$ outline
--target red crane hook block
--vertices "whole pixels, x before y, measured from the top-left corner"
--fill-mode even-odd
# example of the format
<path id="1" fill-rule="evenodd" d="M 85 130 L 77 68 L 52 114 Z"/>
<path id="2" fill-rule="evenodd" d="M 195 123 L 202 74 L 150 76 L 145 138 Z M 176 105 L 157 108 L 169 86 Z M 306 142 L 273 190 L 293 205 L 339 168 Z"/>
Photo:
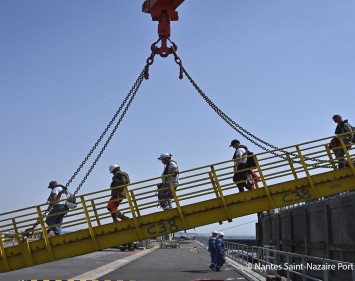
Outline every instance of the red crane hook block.
<path id="1" fill-rule="evenodd" d="M 142 11 L 151 15 L 153 21 L 159 21 L 158 28 L 158 34 L 161 41 L 161 48 L 156 47 L 154 53 L 158 54 L 163 57 L 167 57 L 169 54 L 173 53 L 172 49 L 167 47 L 167 41 L 170 36 L 170 21 L 178 21 L 178 12 L 176 11 L 177 7 L 185 0 L 145 0 L 142 6 Z"/>

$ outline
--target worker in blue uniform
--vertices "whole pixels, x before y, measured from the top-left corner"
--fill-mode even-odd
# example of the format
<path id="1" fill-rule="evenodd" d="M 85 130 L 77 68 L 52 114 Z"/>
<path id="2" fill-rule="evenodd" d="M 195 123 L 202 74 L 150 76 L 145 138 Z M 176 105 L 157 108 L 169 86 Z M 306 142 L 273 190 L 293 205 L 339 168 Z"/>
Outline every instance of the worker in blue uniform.
<path id="1" fill-rule="evenodd" d="M 217 271 L 221 271 L 220 268 L 224 265 L 225 261 L 225 253 L 223 237 L 224 239 L 224 234 L 223 232 L 219 232 L 217 239 L 215 240 L 216 252 L 216 258 L 215 263 L 216 265 L 215 270 Z"/>
<path id="2" fill-rule="evenodd" d="M 217 254 L 215 243 L 216 239 L 218 235 L 218 231 L 212 231 L 212 236 L 209 238 L 208 243 L 208 251 L 210 252 L 211 262 L 210 266 L 209 267 L 210 269 L 215 270 L 216 266 L 215 262 L 216 260 L 216 252 Z"/>

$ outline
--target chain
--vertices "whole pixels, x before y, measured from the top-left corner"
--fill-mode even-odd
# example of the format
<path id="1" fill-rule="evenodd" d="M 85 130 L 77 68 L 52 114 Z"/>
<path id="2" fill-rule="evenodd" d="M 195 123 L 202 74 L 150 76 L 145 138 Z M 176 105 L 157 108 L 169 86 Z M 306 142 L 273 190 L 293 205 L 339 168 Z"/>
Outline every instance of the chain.
<path id="1" fill-rule="evenodd" d="M 270 153 L 285 160 L 289 160 L 284 156 L 279 154 L 260 144 L 261 143 L 272 148 L 272 149 L 294 156 L 299 157 L 293 153 L 290 153 L 271 144 L 259 138 L 248 131 L 234 121 L 221 110 L 218 106 L 214 104 L 211 100 L 201 89 L 188 73 L 185 68 L 181 66 L 183 72 L 191 83 L 202 97 L 209 105 L 221 118 L 241 135 L 249 141 L 261 149 Z M 305 160 L 316 161 L 314 162 L 323 163 L 327 161 L 314 158 L 304 157 Z M 315 167 L 328 168 L 332 169 L 332 166 L 323 166 L 325 165 L 320 166 L 316 164 L 311 164 L 311 166 Z M 299 161 L 291 160 L 292 163 L 303 164 Z"/>
<path id="2" fill-rule="evenodd" d="M 175 43 L 170 40 L 170 38 L 168 38 L 168 39 L 172 45 L 171 48 L 172 54 L 173 52 L 175 62 L 179 65 L 180 71 L 179 75 L 179 79 L 183 79 L 183 71 L 184 69 L 182 65 L 182 61 L 178 55 L 177 56 L 176 50 L 177 52 L 177 47 Z"/>
<path id="3" fill-rule="evenodd" d="M 128 110 L 131 104 L 137 93 L 150 65 L 154 62 L 154 57 L 152 54 L 147 60 L 145 66 L 136 80 L 134 84 L 117 111 L 115 113 L 113 117 L 91 149 L 87 155 L 74 173 L 64 187 L 68 187 L 76 177 L 92 155 L 117 118 L 125 105 L 125 107 L 120 117 L 106 141 L 102 148 L 87 172 L 83 179 L 78 186 L 73 195 L 74 196 L 78 193 L 80 189 L 87 179 L 101 157 L 115 133 Z M 45 212 L 44 210 L 43 216 L 46 216 L 47 212 L 48 214 L 52 208 L 50 204 Z M 33 224 L 32 229 L 35 229 L 40 222 L 39 217 L 36 222 Z"/>
<path id="4" fill-rule="evenodd" d="M 74 173 L 64 187 L 68 187 L 76 177 L 92 155 L 111 127 L 124 107 L 124 110 L 105 143 L 84 177 L 73 194 L 74 197 L 78 193 L 80 189 L 87 179 L 101 157 L 115 133 L 117 129 L 127 112 L 140 87 L 148 68 L 153 62 L 155 56 L 151 56 L 151 57 L 147 59 L 145 66 L 136 80 L 134 84 L 117 111 L 115 113 L 113 117 L 91 149 L 87 155 Z M 40 222 L 39 217 L 32 227 L 34 230 Z M 51 208 L 50 204 L 45 212 L 44 210 L 43 216 L 50 212 Z"/>
<path id="5" fill-rule="evenodd" d="M 146 71 L 146 66 L 145 66 L 136 81 L 134 85 L 119 108 L 116 112 L 114 116 L 109 123 L 89 153 L 76 171 L 66 185 L 67 188 L 69 185 L 80 171 L 99 144 L 110 128 L 119 114 L 126 103 L 127 103 L 119 119 L 113 129 L 102 148 L 92 164 L 81 182 L 73 194 L 75 196 L 78 192 L 87 179 L 101 157 L 115 133 L 124 117 L 137 93 L 140 86 L 143 80 L 145 71 Z"/>

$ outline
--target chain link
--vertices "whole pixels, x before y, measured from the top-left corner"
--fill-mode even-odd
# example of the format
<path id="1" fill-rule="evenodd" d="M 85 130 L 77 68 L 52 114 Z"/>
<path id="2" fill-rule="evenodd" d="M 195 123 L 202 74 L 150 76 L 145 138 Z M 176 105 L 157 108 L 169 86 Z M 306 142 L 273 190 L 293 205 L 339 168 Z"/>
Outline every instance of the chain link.
<path id="1" fill-rule="evenodd" d="M 262 145 L 263 144 L 272 148 L 273 149 L 295 157 L 300 157 L 295 154 L 288 152 L 273 145 L 259 138 L 248 131 L 234 121 L 221 110 L 218 106 L 214 104 L 211 100 L 202 90 L 192 78 L 183 66 L 181 66 L 184 73 L 188 79 L 202 97 L 209 105 L 221 118 L 241 135 L 256 146 L 276 156 L 285 160 L 289 160 L 284 156 L 279 154 Z M 316 161 L 314 162 L 323 163 L 327 161 L 314 158 L 304 157 L 305 160 Z M 332 169 L 334 167 L 324 165 L 320 166 L 316 164 L 311 164 L 312 167 L 328 168 Z M 292 163 L 302 164 L 302 162 L 291 159 Z"/>

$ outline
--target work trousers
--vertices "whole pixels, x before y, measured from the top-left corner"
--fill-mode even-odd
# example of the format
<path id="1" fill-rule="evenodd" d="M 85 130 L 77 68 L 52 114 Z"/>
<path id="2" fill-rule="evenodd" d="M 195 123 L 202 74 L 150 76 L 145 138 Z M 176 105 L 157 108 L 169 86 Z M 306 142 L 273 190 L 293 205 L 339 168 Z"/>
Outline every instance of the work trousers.
<path id="1" fill-rule="evenodd" d="M 237 172 L 234 174 L 233 179 L 234 182 L 240 182 L 236 184 L 239 190 L 239 192 L 243 192 L 245 188 L 249 190 L 253 189 L 252 188 L 251 184 L 247 181 L 251 178 L 250 171 L 251 170 L 239 171 L 238 170 L 242 170 L 247 168 L 246 165 L 246 163 L 239 163 L 237 169 Z"/>
<path id="2" fill-rule="evenodd" d="M 55 234 L 55 235 L 59 235 L 62 234 L 62 227 L 61 225 L 63 221 L 64 216 L 66 215 L 65 211 L 68 211 L 68 207 L 64 204 L 55 204 L 52 209 L 49 213 L 47 217 L 45 222 L 49 227 Z M 57 214 L 57 213 L 61 213 L 62 214 Z"/>

